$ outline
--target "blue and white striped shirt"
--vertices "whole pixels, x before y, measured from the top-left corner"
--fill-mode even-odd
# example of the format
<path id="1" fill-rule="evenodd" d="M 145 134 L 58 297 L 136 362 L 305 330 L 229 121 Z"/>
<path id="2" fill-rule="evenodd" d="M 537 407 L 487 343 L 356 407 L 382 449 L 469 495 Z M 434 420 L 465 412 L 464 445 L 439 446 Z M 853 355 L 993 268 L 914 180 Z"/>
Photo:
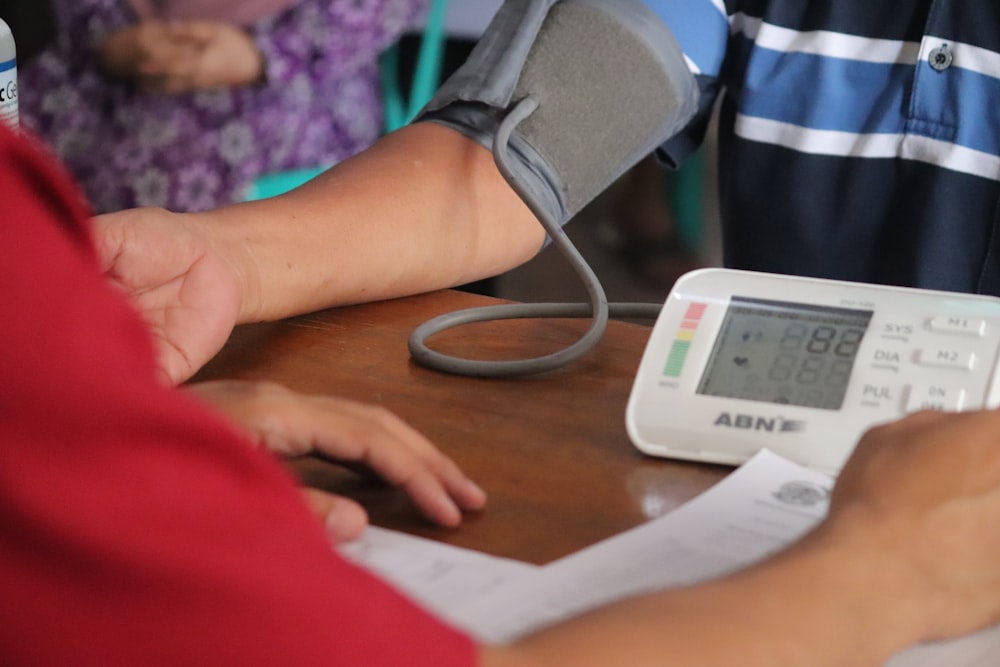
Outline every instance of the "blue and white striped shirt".
<path id="1" fill-rule="evenodd" d="M 669 159 L 680 160 L 701 141 L 712 108 L 720 97 L 720 183 L 725 263 L 740 268 L 960 291 L 1000 294 L 1000 49 L 1000 3 L 970 0 L 826 0 L 645 0 L 673 30 L 702 89 L 702 113 L 685 133 L 662 147 Z"/>

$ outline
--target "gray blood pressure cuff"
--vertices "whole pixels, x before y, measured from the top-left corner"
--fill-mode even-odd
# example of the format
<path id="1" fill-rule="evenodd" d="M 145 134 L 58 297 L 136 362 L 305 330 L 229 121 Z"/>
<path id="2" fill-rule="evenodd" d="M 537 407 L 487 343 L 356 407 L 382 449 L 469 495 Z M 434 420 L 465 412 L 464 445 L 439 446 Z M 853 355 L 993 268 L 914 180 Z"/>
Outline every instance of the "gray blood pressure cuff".
<path id="1" fill-rule="evenodd" d="M 522 192 L 563 224 L 625 171 L 686 125 L 697 110 L 698 89 L 681 51 L 666 25 L 639 0 L 506 0 L 465 64 L 445 82 L 417 120 L 445 124 L 491 149 L 501 122 L 515 105 L 528 96 L 540 106 L 517 126 L 510 138 L 508 149 L 514 165 L 507 165 L 519 182 Z"/>

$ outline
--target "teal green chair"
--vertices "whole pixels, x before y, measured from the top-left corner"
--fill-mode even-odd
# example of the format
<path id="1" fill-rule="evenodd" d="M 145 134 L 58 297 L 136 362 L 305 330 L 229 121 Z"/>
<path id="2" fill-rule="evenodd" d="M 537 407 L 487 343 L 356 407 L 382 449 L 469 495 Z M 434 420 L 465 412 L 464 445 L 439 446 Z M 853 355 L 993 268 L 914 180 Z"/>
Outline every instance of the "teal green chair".
<path id="1" fill-rule="evenodd" d="M 672 180 L 670 190 L 669 204 L 673 212 L 681 242 L 686 248 L 693 249 L 700 248 L 702 243 L 703 211 L 703 182 L 707 175 L 704 154 L 702 149 L 689 157 L 679 169 L 666 176 Z"/>
<path id="2" fill-rule="evenodd" d="M 432 0 L 424 32 L 421 39 L 416 66 L 407 101 L 400 88 L 399 81 L 399 49 L 397 45 L 384 52 L 380 59 L 380 75 L 384 113 L 384 130 L 387 134 L 409 123 L 432 97 L 440 82 L 446 36 L 444 27 L 448 0 Z M 282 194 L 310 180 L 326 169 L 330 165 L 265 174 L 255 180 L 246 198 L 248 201 L 262 199 Z"/>
<path id="3" fill-rule="evenodd" d="M 399 85 L 399 47 L 388 49 L 381 57 L 380 68 L 383 96 L 385 132 L 391 132 L 410 123 L 433 96 L 440 83 L 444 54 L 444 45 L 446 40 L 445 21 L 447 10 L 447 0 L 433 0 L 428 15 L 417 58 L 417 63 L 410 88 L 409 101 L 405 101 Z"/>

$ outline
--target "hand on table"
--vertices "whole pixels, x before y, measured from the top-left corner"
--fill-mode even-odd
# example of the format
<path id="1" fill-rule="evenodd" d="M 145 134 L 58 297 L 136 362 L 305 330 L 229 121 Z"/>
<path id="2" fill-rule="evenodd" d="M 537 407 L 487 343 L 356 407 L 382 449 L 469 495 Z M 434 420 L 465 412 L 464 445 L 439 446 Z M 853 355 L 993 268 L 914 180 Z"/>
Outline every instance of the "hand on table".
<path id="1" fill-rule="evenodd" d="M 894 602 L 900 616 L 915 615 L 926 634 L 918 640 L 938 639 L 964 634 L 1000 621 L 1000 412 L 993 410 L 963 413 L 923 412 L 871 430 L 865 435 L 839 477 L 833 496 L 828 526 L 835 534 L 842 528 L 863 526 L 857 558 L 863 559 L 874 550 L 873 562 L 889 561 L 881 578 L 888 580 L 901 578 L 903 594 Z"/>
<path id="2" fill-rule="evenodd" d="M 250 36 L 237 26 L 215 21 L 192 21 L 168 22 L 151 20 L 130 26 L 110 36 L 99 49 L 99 57 L 105 69 L 112 75 L 132 81 L 145 90 L 174 94 L 230 86 L 250 85 L 260 80 L 264 69 L 263 57 Z"/>
<path id="3" fill-rule="evenodd" d="M 359 466 L 405 491 L 426 517 L 439 524 L 451 527 L 460 523 L 463 510 L 477 510 L 483 508 L 486 499 L 483 491 L 464 475 L 454 462 L 443 454 L 425 438 L 394 415 L 383 408 L 328 396 L 299 394 L 276 384 L 239 381 L 211 381 L 188 385 L 187 389 L 211 404 L 247 431 L 253 440 L 270 451 L 286 457 L 314 455 L 353 467 Z M 367 516 L 363 508 L 353 500 L 314 489 L 304 489 L 307 501 L 324 523 L 333 540 L 345 541 L 358 538 L 367 524 Z"/>
<path id="4" fill-rule="evenodd" d="M 222 348 L 236 324 L 244 292 L 241 276 L 197 226 L 188 222 L 185 216 L 153 208 L 135 209 L 99 216 L 93 220 L 97 250 L 103 270 L 113 283 L 122 289 L 149 325 L 156 340 L 159 366 L 165 379 L 172 384 L 179 383 L 192 375 Z"/>
<path id="5" fill-rule="evenodd" d="M 482 649 L 479 662 L 488 667 L 536 664 L 585 666 L 614 664 L 663 665 L 663 656 L 686 666 L 807 664 L 819 667 L 886 665 L 897 652 L 925 642 L 954 637 L 987 627 L 1000 618 L 1000 411 L 983 411 L 966 413 L 919 413 L 867 432 L 839 476 L 826 520 L 793 546 L 747 568 L 719 578 L 619 601 L 518 639 L 512 645 Z"/>

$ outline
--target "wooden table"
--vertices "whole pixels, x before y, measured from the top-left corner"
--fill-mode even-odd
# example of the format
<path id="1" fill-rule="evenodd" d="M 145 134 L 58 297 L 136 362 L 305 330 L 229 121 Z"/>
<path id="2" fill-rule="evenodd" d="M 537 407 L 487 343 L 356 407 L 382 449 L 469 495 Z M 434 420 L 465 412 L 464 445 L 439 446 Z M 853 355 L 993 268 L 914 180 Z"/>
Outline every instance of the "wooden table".
<path id="1" fill-rule="evenodd" d="M 221 353 L 199 375 L 197 379 L 233 378 L 274 380 L 299 391 L 332 394 L 377 404 L 392 410 L 431 439 L 487 490 L 491 498 L 486 511 L 470 515 L 456 530 L 439 529 L 423 519 L 400 492 L 321 461 L 310 459 L 294 463 L 295 470 L 310 484 L 356 498 L 368 508 L 373 523 L 497 555 L 542 564 L 571 553 L 670 510 L 723 478 L 728 468 L 647 458 L 631 445 L 624 427 L 625 405 L 650 328 L 613 321 L 598 348 L 568 367 L 542 376 L 504 380 L 455 377 L 418 367 L 409 357 L 406 339 L 413 328 L 434 316 L 457 309 L 498 302 L 494 299 L 455 291 L 444 291 L 405 299 L 329 310 L 280 322 L 239 327 Z M 588 325 L 583 320 L 512 320 L 477 324 L 437 335 L 430 342 L 436 349 L 461 356 L 489 359 L 519 358 L 553 352 L 578 338 Z"/>

